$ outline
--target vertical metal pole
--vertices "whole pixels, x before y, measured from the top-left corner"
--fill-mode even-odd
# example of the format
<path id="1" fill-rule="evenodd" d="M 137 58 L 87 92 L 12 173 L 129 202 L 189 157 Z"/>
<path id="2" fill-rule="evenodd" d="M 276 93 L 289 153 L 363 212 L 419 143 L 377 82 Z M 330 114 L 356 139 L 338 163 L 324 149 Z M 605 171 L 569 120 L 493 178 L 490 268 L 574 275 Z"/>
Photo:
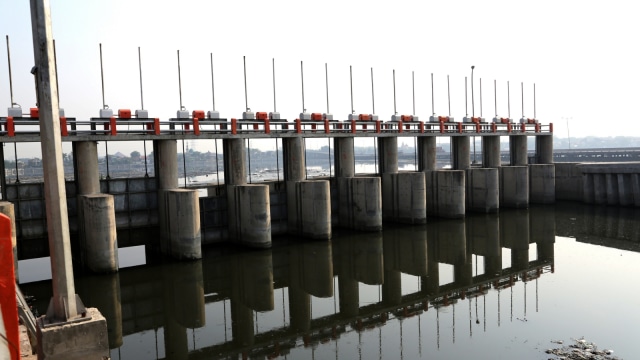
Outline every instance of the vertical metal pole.
<path id="1" fill-rule="evenodd" d="M 15 104 L 13 94 L 12 77 L 11 58 L 10 54 L 9 37 L 10 36 L 6 35 L 6 41 L 7 51 L 9 78 L 10 92 L 10 96 L 11 106 L 12 108 Z"/>
<path id="2" fill-rule="evenodd" d="M 325 77 L 326 95 L 326 100 L 327 110 L 327 114 L 330 113 L 329 108 L 329 99 L 328 80 L 328 66 L 326 62 L 325 64 Z"/>
<path id="3" fill-rule="evenodd" d="M 105 102 L 105 97 L 104 82 L 103 63 L 102 46 L 101 42 L 99 45 L 100 55 L 100 63 L 101 77 L 101 81 L 102 97 L 103 109 L 107 109 L 108 107 Z"/>
<path id="4" fill-rule="evenodd" d="M 274 107 L 273 105 L 274 111 L 275 113 L 276 111 L 276 93 L 275 74 L 275 58 L 272 58 L 272 75 L 273 93 L 273 101 Z M 276 145 L 276 150 L 277 148 L 277 143 Z"/>
<path id="5" fill-rule="evenodd" d="M 139 68 L 139 77 L 140 89 L 141 105 L 141 109 L 144 110 L 143 90 L 142 74 L 141 57 L 141 49 L 142 48 L 138 47 Z"/>
<path id="6" fill-rule="evenodd" d="M 78 316 L 70 243 L 68 215 L 61 141 L 57 88 L 54 70 L 55 62 L 53 55 L 52 30 L 49 0 L 30 0 L 34 57 L 37 70 L 36 76 L 40 101 L 39 108 L 41 145 L 43 158 L 44 182 L 48 235 L 51 264 L 53 295 L 51 301 L 52 313 L 46 317 L 64 321 L 69 320 Z"/>
<path id="7" fill-rule="evenodd" d="M 465 75 L 465 117 L 468 117 L 468 99 L 467 95 L 468 89 L 467 82 L 467 78 Z"/>
<path id="8" fill-rule="evenodd" d="M 248 103 L 247 84 L 246 65 L 246 58 L 247 57 L 243 56 L 243 63 L 244 79 L 244 83 L 245 101 L 245 105 L 246 111 L 249 111 Z"/>
<path id="9" fill-rule="evenodd" d="M 375 104 L 374 87 L 374 82 L 373 69 L 371 66 L 371 80 L 372 98 L 372 109 L 374 115 L 375 113 Z"/>
<path id="10" fill-rule="evenodd" d="M 301 89 L 302 101 L 302 105 L 303 113 L 306 112 L 305 104 L 304 91 L 304 82 L 303 65 L 303 61 L 300 62 L 301 68 Z"/>
<path id="11" fill-rule="evenodd" d="M 534 117 L 532 118 L 536 119 L 536 91 L 535 82 L 533 85 L 533 97 L 534 103 L 533 101 Z"/>
<path id="12" fill-rule="evenodd" d="M 395 73 L 395 69 L 393 69 L 393 91 L 394 99 L 393 104 L 394 102 L 394 115 L 397 115 L 396 100 L 396 90 Z"/>
<path id="13" fill-rule="evenodd" d="M 498 114 L 497 109 L 497 82 L 494 78 L 494 104 L 495 116 L 497 119 Z"/>
<path id="14" fill-rule="evenodd" d="M 471 86 L 472 104 L 472 117 L 475 117 L 474 107 L 475 103 L 474 98 L 474 81 L 473 83 L 474 76 L 473 78 L 474 70 L 475 66 L 471 66 Z"/>
<path id="15" fill-rule="evenodd" d="M 450 94 L 450 86 L 449 75 L 447 75 L 447 82 L 448 100 L 448 116 L 451 117 L 451 111 Z"/>
<path id="16" fill-rule="evenodd" d="M 413 110 L 412 115 L 414 115 L 416 114 L 415 109 L 415 86 L 414 71 L 412 71 L 412 92 Z"/>
<path id="17" fill-rule="evenodd" d="M 213 61 L 213 56 L 211 52 L 210 55 L 210 60 L 211 74 L 212 94 L 212 106 L 213 106 L 212 110 L 215 111 L 215 91 L 214 80 Z M 275 96 L 274 98 L 274 103 L 275 101 Z"/>
<path id="18" fill-rule="evenodd" d="M 17 142 L 14 142 L 14 162 L 16 174 L 16 178 L 15 183 L 20 183 L 19 176 L 18 158 L 17 151 Z"/>
<path id="19" fill-rule="evenodd" d="M 524 95 L 523 82 L 521 82 L 521 102 L 522 114 L 522 118 L 524 118 Z"/>
<path id="20" fill-rule="evenodd" d="M 480 103 L 480 116 L 482 119 L 483 112 L 482 95 L 482 80 L 480 77 L 479 81 L 479 85 Z"/>
<path id="21" fill-rule="evenodd" d="M 511 119 L 510 112 L 510 85 L 508 80 L 507 82 L 507 88 L 508 106 L 508 118 Z"/>
<path id="22" fill-rule="evenodd" d="M 181 81 L 181 75 L 180 56 L 180 52 L 181 51 L 177 50 L 177 54 L 178 70 L 179 90 L 180 111 L 184 109 L 182 100 Z"/>
<path id="23" fill-rule="evenodd" d="M 432 112 L 432 116 L 435 116 L 434 103 L 434 90 L 433 77 L 433 73 L 431 73 L 431 98 Z"/>
<path id="24" fill-rule="evenodd" d="M 353 105 L 353 89 L 352 72 L 352 67 L 350 64 L 350 89 L 351 107 L 351 113 L 353 114 L 355 113 Z"/>
<path id="25" fill-rule="evenodd" d="M 57 59 L 56 48 L 55 39 L 52 40 L 53 46 L 54 66 L 55 77 L 56 81 L 56 91 L 58 94 L 58 101 L 59 99 L 59 85 L 58 76 L 57 63 Z M 59 108 L 59 104 L 58 102 L 58 106 Z"/>

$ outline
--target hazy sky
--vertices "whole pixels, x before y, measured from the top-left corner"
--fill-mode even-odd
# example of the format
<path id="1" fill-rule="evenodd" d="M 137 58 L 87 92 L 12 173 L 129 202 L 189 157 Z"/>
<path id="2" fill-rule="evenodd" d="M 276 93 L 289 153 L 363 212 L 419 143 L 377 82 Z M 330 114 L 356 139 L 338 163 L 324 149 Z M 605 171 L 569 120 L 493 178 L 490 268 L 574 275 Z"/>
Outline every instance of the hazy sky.
<path id="1" fill-rule="evenodd" d="M 272 58 L 275 58 L 277 109 L 285 119 L 293 119 L 302 111 L 300 61 L 304 62 L 305 105 L 309 112 L 326 112 L 325 66 L 328 62 L 330 111 L 337 119 L 345 119 L 350 112 L 349 65 L 353 66 L 354 112 L 372 113 L 370 68 L 374 70 L 375 110 L 386 121 L 393 113 L 392 70 L 396 70 L 397 112 L 405 115 L 413 112 L 411 75 L 415 72 L 415 110 L 423 121 L 431 114 L 431 72 L 435 79 L 435 113 L 447 115 L 447 74 L 451 84 L 451 115 L 460 120 L 465 114 L 464 80 L 474 64 L 475 114 L 490 118 L 495 115 L 493 81 L 497 80 L 497 115 L 507 116 L 507 81 L 510 81 L 511 118 L 522 116 L 520 83 L 524 82 L 524 116 L 533 117 L 533 84 L 536 84 L 536 117 L 543 123 L 554 122 L 557 136 L 566 137 L 568 118 L 571 137 L 637 135 L 640 121 L 635 118 L 636 102 L 640 99 L 637 38 L 640 28 L 633 1 L 588 2 L 566 1 L 320 1 L 174 1 L 98 0 L 85 1 L 51 0 L 53 31 L 57 47 L 60 101 L 68 116 L 84 119 L 97 116 L 102 105 L 99 42 L 103 48 L 105 101 L 112 109 L 125 108 L 141 108 L 137 48 L 141 46 L 144 105 L 152 117 L 173 118 L 179 107 L 177 49 L 181 56 L 183 105 L 189 110 L 212 108 L 210 56 L 213 52 L 216 106 L 222 117 L 241 117 L 245 104 L 243 81 L 243 55 L 247 64 L 248 106 L 254 111 L 273 111 Z M 10 36 L 15 101 L 26 108 L 36 105 L 32 74 L 33 56 L 29 1 L 1 0 L 0 5 L 0 34 Z M 0 46 L 0 111 L 4 116 L 10 103 L 6 45 Z M 467 113 L 472 114 L 470 87 Z M 480 77 L 482 81 L 482 105 L 480 100 Z"/>

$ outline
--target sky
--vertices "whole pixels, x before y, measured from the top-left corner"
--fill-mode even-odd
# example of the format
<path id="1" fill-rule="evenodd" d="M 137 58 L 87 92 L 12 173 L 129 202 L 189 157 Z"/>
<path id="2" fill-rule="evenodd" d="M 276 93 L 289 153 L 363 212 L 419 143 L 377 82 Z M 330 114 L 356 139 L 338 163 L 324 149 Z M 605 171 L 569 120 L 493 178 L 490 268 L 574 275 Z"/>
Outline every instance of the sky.
<path id="1" fill-rule="evenodd" d="M 431 114 L 448 115 L 447 79 L 449 75 L 451 114 L 457 121 L 468 114 L 508 117 L 508 98 L 511 118 L 534 117 L 534 87 L 535 83 L 535 117 L 544 124 L 553 123 L 557 137 L 597 136 L 633 136 L 639 134 L 640 123 L 633 115 L 640 98 L 637 39 L 640 29 L 633 2 L 615 0 L 606 2 L 485 0 L 481 1 L 282 1 L 229 1 L 51 0 L 50 5 L 57 56 L 60 103 L 67 116 L 82 119 L 97 117 L 102 106 L 100 48 L 102 43 L 105 104 L 114 109 L 141 109 L 142 100 L 151 117 L 172 118 L 180 107 L 178 49 L 180 53 L 182 104 L 188 111 L 213 109 L 211 68 L 213 63 L 215 106 L 223 118 L 240 117 L 247 106 L 254 111 L 274 111 L 273 65 L 275 61 L 276 110 L 286 119 L 295 119 L 302 110 L 301 61 L 304 68 L 305 109 L 310 112 L 327 112 L 325 63 L 328 70 L 329 109 L 336 119 L 346 119 L 352 110 L 350 72 L 352 67 L 353 109 L 357 114 L 374 112 L 387 121 L 394 112 L 394 69 L 397 114 L 414 114 L 426 121 Z M 14 101 L 24 108 L 35 106 L 35 93 L 30 69 L 34 65 L 29 1 L 0 0 L 0 34 L 10 38 Z M 5 117 L 10 101 L 6 43 L 0 47 L 0 112 Z M 243 56 L 246 63 L 247 102 L 245 106 Z M 143 100 L 141 96 L 138 46 L 141 54 Z M 474 69 L 474 85 L 471 89 L 471 65 Z M 431 73 L 434 77 L 432 110 Z M 465 76 L 468 85 L 465 105 Z"/>

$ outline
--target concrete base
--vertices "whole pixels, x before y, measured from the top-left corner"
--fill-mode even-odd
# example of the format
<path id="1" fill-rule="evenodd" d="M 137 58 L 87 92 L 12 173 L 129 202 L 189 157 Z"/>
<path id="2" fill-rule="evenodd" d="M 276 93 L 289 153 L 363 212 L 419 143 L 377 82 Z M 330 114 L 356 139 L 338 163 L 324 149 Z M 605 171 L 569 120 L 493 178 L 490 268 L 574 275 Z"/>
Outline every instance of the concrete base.
<path id="1" fill-rule="evenodd" d="M 421 172 L 415 172 L 413 173 L 395 173 L 382 175 L 382 202 L 383 220 L 386 221 L 411 224 L 426 224 L 426 196 L 425 175 Z"/>
<path id="2" fill-rule="evenodd" d="M 583 174 L 577 165 L 580 163 L 555 163 L 555 195 L 557 200 L 583 201 Z"/>
<path id="3" fill-rule="evenodd" d="M 81 248 L 83 265 L 92 271 L 102 273 L 114 272 L 118 271 L 119 266 L 118 259 L 118 249 L 115 216 L 114 199 L 112 195 L 106 194 L 93 194 L 89 195 L 79 195 L 78 198 L 84 220 L 80 226 Z"/>
<path id="4" fill-rule="evenodd" d="M 461 170 L 440 170 L 436 171 L 425 171 L 426 180 L 427 210 L 428 215 L 450 218 L 463 218 L 465 215 L 465 171 Z"/>
<path id="5" fill-rule="evenodd" d="M 369 231 L 380 231 L 382 228 L 382 214 L 381 181 L 379 177 L 352 177 L 350 178 L 338 178 L 339 196 L 339 210 L 340 226 L 356 230 Z"/>
<path id="6" fill-rule="evenodd" d="M 529 187 L 528 166 L 509 166 L 500 168 L 500 205 L 504 208 L 527 208 L 529 203 Z"/>
<path id="7" fill-rule="evenodd" d="M 287 201 L 288 223 L 288 232 L 293 234 L 320 240 L 331 240 L 332 232 L 331 215 L 330 188 L 328 180 L 320 181 L 293 181 L 287 182 Z"/>
<path id="8" fill-rule="evenodd" d="M 110 355 L 107 334 L 107 324 L 105 319 L 96 308 L 87 308 L 86 316 L 87 320 L 77 322 L 73 322 L 48 325 L 45 328 L 44 321 L 44 317 L 37 320 L 38 355 L 38 360 L 65 360 L 108 359 Z"/>
<path id="9" fill-rule="evenodd" d="M 533 164 L 529 166 L 529 171 L 530 203 L 547 204 L 551 204 L 555 203 L 555 164 Z"/>
<path id="10" fill-rule="evenodd" d="M 10 219 L 11 223 L 11 234 L 13 254 L 14 263 L 15 277 L 16 283 L 19 283 L 18 261 L 17 246 L 17 239 L 15 223 L 15 215 L 14 204 L 10 202 L 6 201 L 0 201 L 0 213 L 4 214 Z"/>
<path id="11" fill-rule="evenodd" d="M 177 259 L 202 259 L 201 240 L 200 215 L 198 196 L 196 190 L 176 189 L 163 191 L 165 213 L 165 217 L 160 220 L 166 224 L 165 242 L 167 245 L 164 252 Z"/>
<path id="12" fill-rule="evenodd" d="M 468 169 L 466 173 L 466 210 L 471 211 L 485 213 L 493 213 L 498 211 L 499 207 L 499 171 L 495 168 L 475 168 L 473 169 Z"/>
<path id="13" fill-rule="evenodd" d="M 249 184 L 251 185 L 229 185 L 227 189 L 229 229 L 229 235 L 231 239 L 249 247 L 260 248 L 270 248 L 272 244 L 271 231 L 271 219 L 270 206 L 269 187 L 265 185 Z"/>

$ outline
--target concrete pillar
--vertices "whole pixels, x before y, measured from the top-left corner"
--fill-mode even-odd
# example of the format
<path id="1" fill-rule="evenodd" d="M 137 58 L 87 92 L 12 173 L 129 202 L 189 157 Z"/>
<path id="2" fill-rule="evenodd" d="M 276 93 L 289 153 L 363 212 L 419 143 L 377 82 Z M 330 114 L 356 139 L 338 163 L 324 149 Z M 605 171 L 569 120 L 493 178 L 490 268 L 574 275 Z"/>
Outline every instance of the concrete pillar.
<path id="1" fill-rule="evenodd" d="M 82 258 L 85 266 L 94 272 L 105 273 L 118 271 L 118 250 L 114 212 L 114 199 L 112 195 L 104 194 L 78 195 L 84 219 L 81 224 L 81 231 L 84 235 L 83 240 Z"/>
<path id="2" fill-rule="evenodd" d="M 156 140 L 154 143 L 154 153 L 156 164 L 155 169 L 158 180 L 158 189 L 162 190 L 171 189 L 179 188 L 178 179 L 177 150 L 177 144 L 176 140 Z"/>
<path id="3" fill-rule="evenodd" d="M 554 163 L 555 171 L 555 192 L 557 201 L 558 200 L 583 201 L 584 177 L 585 176 L 577 163 Z"/>
<path id="4" fill-rule="evenodd" d="M 465 171 L 459 170 L 440 170 L 436 171 L 425 171 L 426 183 L 427 213 L 434 216 L 453 218 L 462 218 L 465 214 Z"/>
<path id="5" fill-rule="evenodd" d="M 510 165 L 515 166 L 524 166 L 528 164 L 527 141 L 527 136 L 521 135 L 509 135 L 510 159 Z"/>
<path id="6" fill-rule="evenodd" d="M 351 178 L 351 183 L 349 195 L 351 200 L 352 224 L 350 227 L 356 230 L 371 231 L 378 231 L 382 230 L 382 212 L 381 189 L 381 183 L 380 178 L 374 177 Z"/>
<path id="7" fill-rule="evenodd" d="M 241 185 L 246 184 L 247 175 L 246 152 L 244 141 L 244 139 L 224 139 L 223 142 L 224 168 L 224 177 L 226 185 Z"/>
<path id="8" fill-rule="evenodd" d="M 82 141 L 78 142 L 74 142 L 73 152 L 76 165 L 76 173 L 77 193 L 83 195 L 96 194 L 100 193 L 100 185 L 98 165 L 98 161 L 97 142 L 93 141 Z"/>
<path id="9" fill-rule="evenodd" d="M 12 247 L 13 251 L 14 267 L 15 277 L 16 283 L 19 283 L 18 259 L 17 246 L 17 239 L 15 219 L 15 213 L 14 204 L 7 201 L 0 201 L 0 213 L 4 214 L 10 219 L 11 223 L 11 227 Z"/>
<path id="10" fill-rule="evenodd" d="M 631 190 L 633 194 L 634 204 L 636 207 L 640 207 L 640 174 L 634 173 L 636 174 L 630 174 L 631 188 Z"/>
<path id="11" fill-rule="evenodd" d="M 451 139 L 452 169 L 457 170 L 465 170 L 469 168 L 471 164 L 470 157 L 470 136 L 452 136 Z"/>
<path id="12" fill-rule="evenodd" d="M 288 232 L 293 234 L 320 240 L 330 240 L 332 235 L 330 188 L 329 181 L 323 180 L 307 181 L 309 180 L 303 180 L 299 181 L 287 181 L 287 196 L 288 202 L 287 206 Z"/>
<path id="13" fill-rule="evenodd" d="M 618 182 L 617 174 L 608 173 L 604 175 L 606 183 L 606 205 L 619 205 Z"/>
<path id="14" fill-rule="evenodd" d="M 257 248 L 266 248 L 271 247 L 271 223 L 270 206 L 269 187 L 265 185 L 250 184 L 241 186 L 229 185 L 227 188 L 228 210 L 229 232 L 230 238 L 234 239 L 244 245 Z"/>
<path id="15" fill-rule="evenodd" d="M 497 212 L 499 208 L 499 170 L 495 168 L 470 168 L 466 170 L 466 210 L 486 213 Z"/>
<path id="16" fill-rule="evenodd" d="M 394 136 L 392 137 L 377 137 L 378 145 L 378 152 L 379 172 L 382 174 L 389 174 L 398 172 L 398 146 L 397 142 L 398 138 Z"/>
<path id="17" fill-rule="evenodd" d="M 508 207 L 513 208 L 524 208 L 528 207 L 529 201 L 529 179 L 528 172 L 529 168 L 526 166 L 506 166 L 500 168 L 500 204 L 502 208 Z"/>
<path id="18" fill-rule="evenodd" d="M 599 205 L 603 205 L 607 203 L 607 185 L 606 178 L 605 174 L 599 173 L 593 173 L 593 181 L 594 203 Z"/>
<path id="19" fill-rule="evenodd" d="M 482 166 L 485 168 L 496 168 L 501 166 L 500 136 L 483 136 L 482 139 Z"/>
<path id="20" fill-rule="evenodd" d="M 299 181 L 304 180 L 306 176 L 305 153 L 305 147 L 304 138 L 296 137 L 282 138 L 283 150 L 283 157 L 284 179 L 286 181 Z"/>
<path id="21" fill-rule="evenodd" d="M 556 194 L 555 189 L 555 164 L 531 164 L 529 167 L 529 184 L 530 192 L 529 199 L 531 203 L 547 204 L 551 204 L 555 203 Z"/>
<path id="22" fill-rule="evenodd" d="M 160 219 L 166 226 L 165 240 L 166 246 L 165 253 L 169 254 L 177 259 L 202 259 L 201 240 L 200 214 L 198 194 L 196 190 L 178 189 L 172 189 L 170 190 L 160 190 L 164 199 L 165 217 Z"/>
<path id="23" fill-rule="evenodd" d="M 382 200 L 383 220 L 411 224 L 422 224 L 426 223 L 427 212 L 426 205 L 426 193 L 425 174 L 422 172 L 410 172 L 406 173 L 388 173 L 382 175 Z"/>
<path id="24" fill-rule="evenodd" d="M 633 174 L 619 173 L 621 174 L 617 174 L 618 186 L 618 192 L 619 204 L 622 206 L 634 206 L 634 197 L 632 183 L 631 179 Z"/>
<path id="25" fill-rule="evenodd" d="M 336 178 L 346 178 L 355 176 L 355 168 L 354 145 L 354 138 L 350 137 L 342 138 L 344 137 L 336 137 L 334 140 L 334 165 Z"/>
<path id="26" fill-rule="evenodd" d="M 437 169 L 437 148 L 436 137 L 430 136 L 431 137 L 426 137 L 418 137 L 417 141 L 418 145 L 418 171 L 435 170 Z"/>
<path id="27" fill-rule="evenodd" d="M 535 137 L 536 155 L 536 162 L 539 164 L 553 164 L 553 138 L 552 133 L 548 135 L 538 135 Z"/>

